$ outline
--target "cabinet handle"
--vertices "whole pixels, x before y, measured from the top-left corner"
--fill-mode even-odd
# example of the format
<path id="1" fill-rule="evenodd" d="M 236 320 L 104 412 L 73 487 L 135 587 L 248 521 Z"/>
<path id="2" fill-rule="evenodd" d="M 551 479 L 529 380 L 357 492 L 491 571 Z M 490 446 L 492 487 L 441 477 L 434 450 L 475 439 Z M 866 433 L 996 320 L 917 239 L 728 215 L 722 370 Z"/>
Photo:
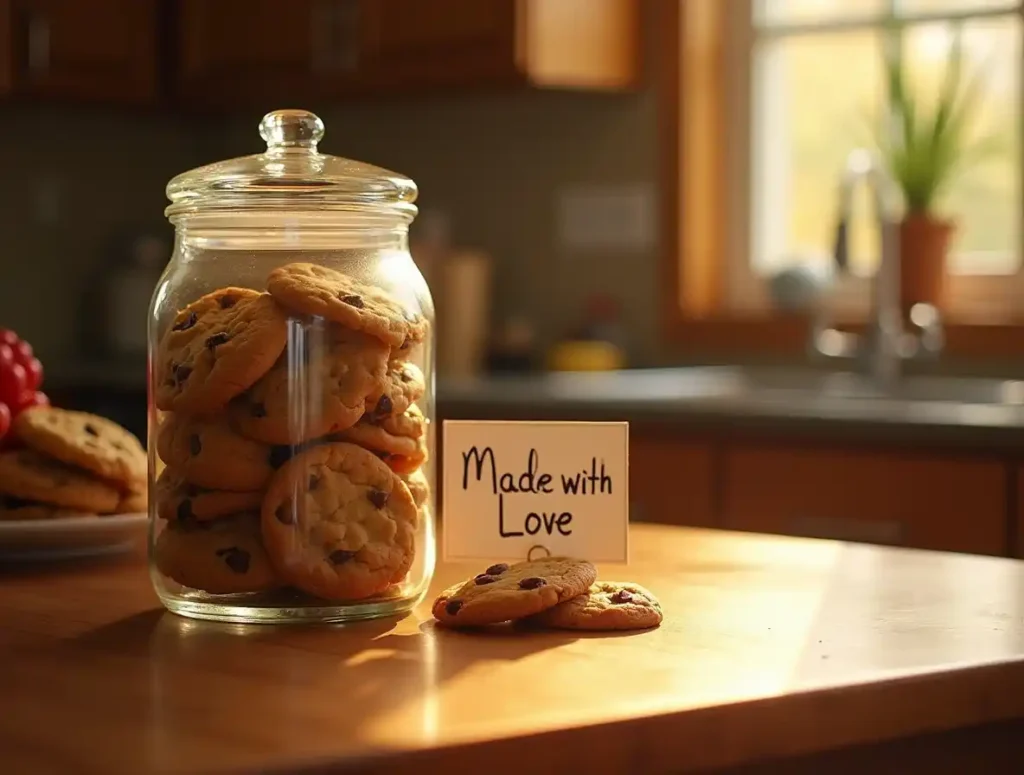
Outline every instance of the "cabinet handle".
<path id="1" fill-rule="evenodd" d="M 33 13 L 28 17 L 27 28 L 27 61 L 29 72 L 34 75 L 43 75 L 50 69 L 50 45 L 51 41 L 50 24 L 44 16 L 38 13 Z"/>
<path id="2" fill-rule="evenodd" d="M 315 72 L 353 72 L 358 68 L 360 56 L 360 0 L 319 0 L 313 4 L 310 20 L 310 67 Z"/>
<path id="3" fill-rule="evenodd" d="M 790 532 L 794 535 L 817 538 L 889 545 L 902 545 L 904 541 L 904 525 L 900 522 L 888 520 L 867 520 L 827 517 L 804 517 L 790 519 Z"/>

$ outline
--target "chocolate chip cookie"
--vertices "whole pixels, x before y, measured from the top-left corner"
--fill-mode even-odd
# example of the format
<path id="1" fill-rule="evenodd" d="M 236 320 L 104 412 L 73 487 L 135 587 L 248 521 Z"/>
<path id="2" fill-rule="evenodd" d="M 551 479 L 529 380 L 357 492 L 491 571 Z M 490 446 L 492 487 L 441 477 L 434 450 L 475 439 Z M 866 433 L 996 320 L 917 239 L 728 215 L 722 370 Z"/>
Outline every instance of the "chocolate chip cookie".
<path id="1" fill-rule="evenodd" d="M 591 586 L 587 593 L 561 603 L 529 618 L 530 623 L 554 628 L 582 630 L 626 630 L 651 628 L 660 624 L 663 617 L 661 607 L 654 595 L 640 585 L 628 582 L 597 581 Z"/>
<path id="2" fill-rule="evenodd" d="M 153 554 L 155 563 L 160 573 L 185 586 L 213 594 L 226 594 L 264 591 L 278 585 L 260 538 L 259 517 L 255 514 L 239 514 L 207 522 L 171 522 L 159 535 L 154 545 Z"/>
<path id="3" fill-rule="evenodd" d="M 410 474 L 399 475 L 408 488 L 417 507 L 422 506 L 428 498 L 430 493 L 430 489 L 428 481 L 422 471 L 418 469 Z"/>
<path id="4" fill-rule="evenodd" d="M 21 521 L 37 521 L 73 517 L 92 517 L 94 514 L 24 500 L 7 496 L 0 495 L 0 522 Z"/>
<path id="5" fill-rule="evenodd" d="M 359 281 L 337 270 L 309 263 L 300 263 L 286 265 L 273 270 L 267 278 L 267 289 L 284 307 L 299 313 L 322 317 L 336 322 L 348 328 L 364 332 L 396 348 L 406 348 L 412 343 L 422 340 L 426 330 L 426 322 L 421 316 L 407 312 L 399 302 L 382 290 Z"/>
<path id="6" fill-rule="evenodd" d="M 115 510 L 121 498 L 121 492 L 115 484 L 98 478 L 90 473 L 44 456 L 38 452 L 27 448 L 8 452 L 0 453 L 0 494 L 31 501 L 92 513 L 109 513 Z"/>
<path id="7" fill-rule="evenodd" d="M 164 520 L 189 522 L 210 520 L 237 512 L 258 509 L 262 501 L 262 491 L 240 492 L 205 488 L 186 482 L 174 469 L 166 468 L 157 479 L 154 493 L 158 516 Z"/>
<path id="8" fill-rule="evenodd" d="M 146 452 L 136 437 L 124 428 L 108 419 L 91 414 L 52 407 L 37 407 L 18 414 L 13 425 L 13 433 L 29 447 L 57 460 L 92 472 L 105 479 L 120 483 L 127 489 L 147 478 L 147 461 Z"/>
<path id="9" fill-rule="evenodd" d="M 519 619 L 533 615 L 586 592 L 596 579 L 596 568 L 587 561 L 563 557 L 551 557 L 509 565 L 504 563 L 494 564 L 472 579 L 445 590 L 433 603 L 432 610 L 434 617 L 443 623 L 454 626 L 477 626 Z"/>
<path id="10" fill-rule="evenodd" d="M 412 362 L 391 360 L 384 378 L 383 392 L 372 408 L 368 407 L 367 416 L 375 421 L 381 421 L 394 416 L 400 416 L 408 410 L 411 405 L 421 397 L 425 391 L 425 381 L 422 371 Z"/>
<path id="11" fill-rule="evenodd" d="M 127 492 L 123 492 L 120 500 L 116 508 L 115 513 L 120 514 L 128 514 L 144 512 L 148 510 L 148 487 L 145 481 L 141 483 L 133 485 Z"/>
<path id="12" fill-rule="evenodd" d="M 292 345 L 267 374 L 235 401 L 229 410 L 232 423 L 247 437 L 269 444 L 296 444 L 345 429 L 356 423 L 366 410 L 368 401 L 372 407 L 381 394 L 389 350 L 379 339 L 333 325 L 313 324 L 293 328 Z"/>
<path id="13" fill-rule="evenodd" d="M 287 459 L 287 453 L 270 445 L 249 439 L 236 432 L 224 418 L 206 420 L 178 414 L 167 414 L 157 436 L 157 453 L 166 465 L 176 470 L 185 481 L 202 487 L 243 492 L 263 489 L 278 465 Z"/>
<path id="14" fill-rule="evenodd" d="M 270 369 L 284 350 L 288 334 L 286 316 L 270 295 L 239 288 L 226 288 L 208 294 L 183 309 L 163 336 L 155 356 L 155 381 L 153 389 L 156 405 L 163 410 L 177 410 L 198 414 L 214 413 L 221 409 L 233 398 L 251 386 Z"/>
<path id="15" fill-rule="evenodd" d="M 375 595 L 406 575 L 414 559 L 417 509 L 406 485 L 372 453 L 352 444 L 333 442 L 304 451 L 285 464 L 273 477 L 264 499 L 261 512 L 264 543 L 278 575 L 289 583 L 309 593 L 330 600 L 359 600 Z"/>
<path id="16" fill-rule="evenodd" d="M 417 469 L 425 462 L 427 455 L 426 448 L 423 438 L 426 427 L 426 421 L 420 409 L 416 405 L 412 405 L 402 414 L 378 420 L 375 415 L 365 415 L 357 424 L 340 434 L 341 438 L 363 446 L 379 454 L 393 470 L 401 474 L 409 474 Z"/>

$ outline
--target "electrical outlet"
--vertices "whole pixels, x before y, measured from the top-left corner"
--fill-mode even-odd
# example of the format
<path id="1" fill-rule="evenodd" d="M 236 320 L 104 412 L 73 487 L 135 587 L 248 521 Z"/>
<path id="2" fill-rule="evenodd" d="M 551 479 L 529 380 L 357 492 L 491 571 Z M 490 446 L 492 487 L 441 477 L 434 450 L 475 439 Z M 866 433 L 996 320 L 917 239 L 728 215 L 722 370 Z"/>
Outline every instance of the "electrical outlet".
<path id="1" fill-rule="evenodd" d="M 652 185 L 648 183 L 571 186 L 558 191 L 557 214 L 560 246 L 566 249 L 584 252 L 639 251 L 651 248 L 655 241 L 654 195 Z"/>

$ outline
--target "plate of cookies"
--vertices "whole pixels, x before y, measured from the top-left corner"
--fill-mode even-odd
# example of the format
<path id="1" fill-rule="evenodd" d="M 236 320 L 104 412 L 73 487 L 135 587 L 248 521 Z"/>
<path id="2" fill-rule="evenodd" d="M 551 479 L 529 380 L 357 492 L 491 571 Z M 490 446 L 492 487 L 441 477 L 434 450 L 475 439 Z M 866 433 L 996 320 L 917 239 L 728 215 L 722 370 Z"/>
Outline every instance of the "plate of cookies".
<path id="1" fill-rule="evenodd" d="M 91 414 L 42 405 L 25 409 L 14 417 L 0 451 L 0 559 L 55 559 L 124 551 L 132 547 L 145 531 L 147 503 L 147 455 L 142 443 L 129 431 L 109 419 Z"/>

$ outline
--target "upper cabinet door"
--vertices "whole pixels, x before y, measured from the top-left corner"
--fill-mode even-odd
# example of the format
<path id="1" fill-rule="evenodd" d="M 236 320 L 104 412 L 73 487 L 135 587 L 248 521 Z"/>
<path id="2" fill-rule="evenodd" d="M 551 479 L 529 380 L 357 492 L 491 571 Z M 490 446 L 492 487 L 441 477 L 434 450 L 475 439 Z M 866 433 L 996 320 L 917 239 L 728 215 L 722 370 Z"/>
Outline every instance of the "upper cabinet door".
<path id="1" fill-rule="evenodd" d="M 158 0 L 0 0 L 0 44 L 6 61 L 0 68 L 0 87 L 17 95 L 63 98 L 77 100 L 142 104 L 155 102 L 159 96 L 160 22 Z"/>
<path id="2" fill-rule="evenodd" d="M 209 104 L 260 103 L 270 110 L 271 102 L 313 99 L 341 93 L 357 85 L 362 69 L 361 57 L 364 20 L 360 0 L 252 0 L 179 0 L 179 11 L 177 93 L 184 101 Z"/>
<path id="3" fill-rule="evenodd" d="M 516 61 L 517 31 L 517 1 L 511 0 L 364 0 L 364 10 L 366 18 L 364 52 L 368 76 L 379 86 L 404 86 L 514 82 L 524 80 Z"/>

